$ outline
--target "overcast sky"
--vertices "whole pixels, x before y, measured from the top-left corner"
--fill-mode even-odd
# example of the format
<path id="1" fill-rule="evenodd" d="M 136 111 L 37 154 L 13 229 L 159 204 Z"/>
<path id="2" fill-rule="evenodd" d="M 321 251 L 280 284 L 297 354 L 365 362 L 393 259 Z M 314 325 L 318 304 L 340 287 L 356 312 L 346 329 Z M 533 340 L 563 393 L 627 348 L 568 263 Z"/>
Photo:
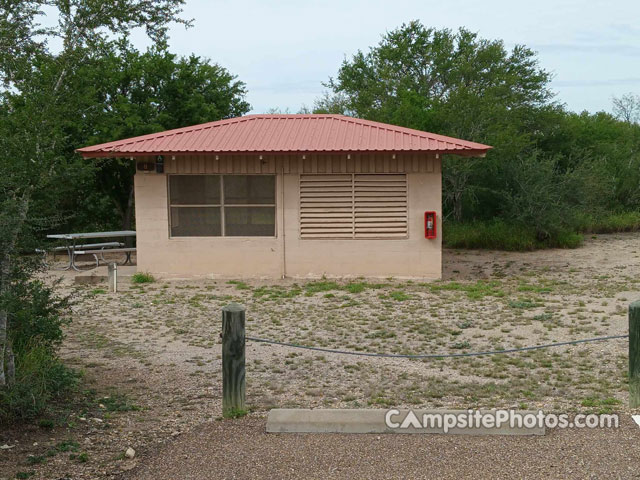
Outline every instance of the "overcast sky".
<path id="1" fill-rule="evenodd" d="M 170 50 L 180 54 L 194 53 L 221 64 L 247 84 L 249 101 L 255 114 L 275 107 L 295 113 L 303 105 L 311 106 L 324 89 L 320 83 L 335 75 L 344 58 L 378 43 L 382 34 L 415 18 L 427 26 L 456 29 L 462 25 L 488 39 L 503 39 L 509 48 L 516 44 L 525 44 L 538 52 L 541 66 L 554 74 L 553 87 L 559 97 L 571 110 L 610 111 L 612 97 L 628 92 L 640 93 L 640 0 L 533 0 L 524 2 L 515 0 L 340 0 L 311 1 L 299 0 L 187 0 L 184 16 L 195 20 L 194 27 L 186 30 L 181 25 L 171 28 Z M 148 44 L 137 34 L 133 40 L 140 49 Z"/>

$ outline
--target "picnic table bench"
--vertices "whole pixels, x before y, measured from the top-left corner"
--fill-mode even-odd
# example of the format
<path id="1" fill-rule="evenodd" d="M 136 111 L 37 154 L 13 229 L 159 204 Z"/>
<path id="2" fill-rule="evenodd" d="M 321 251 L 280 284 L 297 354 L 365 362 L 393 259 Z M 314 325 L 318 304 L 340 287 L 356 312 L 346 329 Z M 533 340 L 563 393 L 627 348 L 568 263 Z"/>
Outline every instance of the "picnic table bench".
<path id="1" fill-rule="evenodd" d="M 106 263 L 104 253 L 124 253 L 126 256 L 123 264 L 131 263 L 131 254 L 137 250 L 133 247 L 124 247 L 124 243 L 116 241 L 106 242 L 77 244 L 77 240 L 135 237 L 136 231 L 109 231 L 107 232 L 95 232 L 60 234 L 49 234 L 46 238 L 62 240 L 66 241 L 66 245 L 56 247 L 52 250 L 63 251 L 67 251 L 69 258 L 69 263 L 63 270 L 73 269 L 80 272 L 80 269 L 76 264 L 76 257 L 79 255 L 92 255 L 95 260 L 95 267 L 99 266 L 101 260 Z"/>

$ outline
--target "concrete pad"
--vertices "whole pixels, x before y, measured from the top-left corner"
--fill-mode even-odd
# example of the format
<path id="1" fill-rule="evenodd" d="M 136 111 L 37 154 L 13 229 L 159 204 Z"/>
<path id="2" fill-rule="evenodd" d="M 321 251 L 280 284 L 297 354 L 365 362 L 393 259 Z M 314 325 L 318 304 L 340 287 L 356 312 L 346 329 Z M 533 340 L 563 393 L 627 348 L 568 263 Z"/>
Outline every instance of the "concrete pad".
<path id="1" fill-rule="evenodd" d="M 105 265 L 90 270 L 79 272 L 74 276 L 74 284 L 95 284 L 106 283 L 108 279 L 108 267 Z M 125 281 L 129 282 L 131 278 L 136 272 L 138 268 L 134 265 L 126 265 L 122 266 L 118 265 L 118 283 Z"/>
<path id="2" fill-rule="evenodd" d="M 274 409 L 269 412 L 266 429 L 270 433 L 402 433 L 406 434 L 433 433 L 476 435 L 545 435 L 545 425 L 524 426 L 524 422 L 511 422 L 505 419 L 497 425 L 498 411 L 487 410 L 481 411 L 482 421 L 469 418 L 475 411 L 470 414 L 468 410 L 422 410 L 392 409 L 388 410 L 370 409 Z M 509 414 L 517 418 L 522 418 L 526 415 L 536 416 L 538 412 L 510 410 Z M 452 427 L 451 423 L 457 419 L 463 420 Z M 390 423 L 386 422 L 387 415 Z"/>

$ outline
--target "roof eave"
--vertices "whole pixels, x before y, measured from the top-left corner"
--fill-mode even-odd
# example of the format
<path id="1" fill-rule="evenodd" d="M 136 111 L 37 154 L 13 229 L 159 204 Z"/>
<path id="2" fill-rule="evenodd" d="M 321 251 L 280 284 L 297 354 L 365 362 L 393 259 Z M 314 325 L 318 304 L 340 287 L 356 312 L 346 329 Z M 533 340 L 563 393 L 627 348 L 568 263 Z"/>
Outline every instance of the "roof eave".
<path id="1" fill-rule="evenodd" d="M 397 154 L 456 155 L 466 157 L 485 157 L 488 149 L 477 149 L 435 150 L 306 150 L 284 151 L 175 151 L 131 152 L 121 151 L 117 152 L 99 151 L 84 151 L 80 148 L 76 150 L 84 159 L 93 158 L 131 158 L 157 156 L 159 155 L 166 156 L 207 155 L 284 155 L 327 154 L 331 155 L 350 154 L 382 153 Z"/>

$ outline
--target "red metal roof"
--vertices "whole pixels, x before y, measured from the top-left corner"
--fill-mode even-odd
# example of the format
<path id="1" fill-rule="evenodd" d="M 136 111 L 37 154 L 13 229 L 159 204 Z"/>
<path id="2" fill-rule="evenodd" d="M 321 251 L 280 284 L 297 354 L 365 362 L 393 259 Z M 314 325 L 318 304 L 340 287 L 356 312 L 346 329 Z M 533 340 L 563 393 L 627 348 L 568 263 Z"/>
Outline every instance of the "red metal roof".
<path id="1" fill-rule="evenodd" d="M 418 152 L 449 153 L 468 156 L 482 155 L 489 150 L 490 146 L 412 129 L 339 115 L 322 114 L 266 115 L 258 114 L 222 120 L 77 149 L 85 158 L 147 155 L 152 154 L 252 153 L 330 152 Z"/>

